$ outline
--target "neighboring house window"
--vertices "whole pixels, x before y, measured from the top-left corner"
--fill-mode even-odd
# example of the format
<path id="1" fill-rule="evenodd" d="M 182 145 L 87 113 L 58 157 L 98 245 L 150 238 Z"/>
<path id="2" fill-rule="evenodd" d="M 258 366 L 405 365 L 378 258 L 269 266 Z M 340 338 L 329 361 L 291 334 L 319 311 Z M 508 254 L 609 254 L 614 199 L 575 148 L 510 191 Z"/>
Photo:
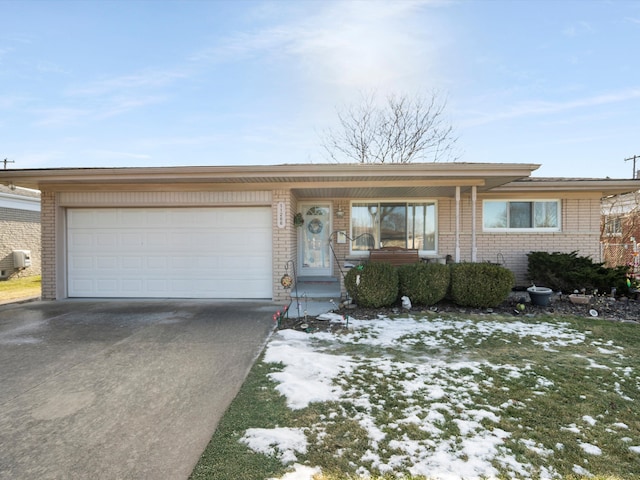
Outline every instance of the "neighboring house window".
<path id="1" fill-rule="evenodd" d="M 351 208 L 351 248 L 353 252 L 366 251 L 383 247 L 399 247 L 413 249 L 428 252 L 436 252 L 436 202 L 394 202 L 353 202 Z"/>
<path id="2" fill-rule="evenodd" d="M 560 201 L 556 200 L 548 201 L 504 201 L 484 200 L 483 205 L 483 227 L 485 231 L 529 231 L 533 230 L 544 231 L 560 231 Z"/>
<path id="3" fill-rule="evenodd" d="M 622 236 L 622 224 L 621 217 L 615 217 L 607 216 L 605 222 L 605 235 L 610 236 Z"/>

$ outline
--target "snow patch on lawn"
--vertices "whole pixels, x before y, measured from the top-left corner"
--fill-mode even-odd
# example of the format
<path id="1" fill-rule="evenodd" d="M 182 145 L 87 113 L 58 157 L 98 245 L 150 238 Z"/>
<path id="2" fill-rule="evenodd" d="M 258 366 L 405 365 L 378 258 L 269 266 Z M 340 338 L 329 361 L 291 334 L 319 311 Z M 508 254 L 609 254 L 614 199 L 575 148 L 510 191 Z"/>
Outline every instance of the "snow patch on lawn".
<path id="1" fill-rule="evenodd" d="M 282 370 L 269 374 L 291 409 L 303 409 L 313 402 L 340 402 L 324 421 L 337 422 L 344 418 L 356 421 L 368 435 L 369 448 L 361 458 L 357 474 L 365 476 L 403 471 L 436 479 L 492 478 L 500 474 L 494 465 L 500 465 L 514 478 L 559 478 L 552 467 L 535 467 L 517 460 L 506 444 L 512 434 L 497 427 L 506 409 L 527 409 L 526 401 L 511 399 L 501 405 L 485 405 L 482 400 L 483 386 L 493 385 L 495 375 L 506 380 L 529 376 L 537 388 L 532 394 L 543 395 L 555 384 L 535 372 L 531 365 L 521 367 L 448 357 L 446 361 L 437 355 L 399 360 L 393 354 L 385 355 L 383 350 L 409 351 L 418 344 L 443 352 L 464 342 L 466 336 L 472 336 L 477 345 L 501 335 L 528 341 L 548 351 L 585 342 L 586 334 L 572 329 L 565 323 L 537 323 L 431 319 L 421 321 L 410 317 L 395 319 L 381 318 L 375 321 L 348 320 L 351 330 L 338 335 L 326 332 L 308 333 L 286 330 L 276 332 L 265 350 L 264 362 L 282 365 Z M 279 457 L 285 465 L 296 462 L 297 454 L 307 452 L 307 442 L 303 429 L 248 429 L 242 441 L 255 451 Z M 387 397 L 378 395 L 372 385 L 372 378 L 383 380 L 393 387 L 401 407 L 394 407 L 392 420 L 378 425 L 379 413 L 389 411 Z M 380 356 L 369 358 L 361 355 L 333 354 L 336 350 L 355 345 L 380 347 Z M 293 471 L 280 480 L 308 480 L 318 469 L 295 464 Z M 533 440 L 519 439 L 527 449 L 543 457 L 552 457 L 555 451 Z M 587 455 L 602 455 L 599 446 L 579 441 L 579 445 Z M 326 423 L 308 427 L 322 442 Z M 411 439 L 404 430 L 409 426 L 426 433 Z M 595 418 L 585 414 L 582 418 L 586 429 L 598 423 Z M 582 356 L 588 362 L 587 369 L 610 369 Z M 560 428 L 581 435 L 581 429 L 574 423 Z M 613 344 L 600 349 L 601 354 L 617 353 Z M 583 467 L 575 465 L 573 471 L 579 475 L 590 475 Z M 629 450 L 639 454 L 640 447 L 632 446 Z M 557 444 L 555 450 L 562 451 L 565 445 Z M 458 435 L 451 435 L 451 428 L 458 430 Z"/>
<path id="2" fill-rule="evenodd" d="M 281 363 L 284 367 L 281 372 L 270 373 L 269 377 L 278 383 L 277 390 L 286 397 L 288 406 L 292 409 L 306 408 L 311 402 L 338 401 L 343 394 L 342 389 L 332 384 L 334 378 L 343 372 L 348 372 L 354 367 L 350 357 L 335 355 L 314 350 L 311 344 L 312 337 L 303 332 L 288 329 L 279 331 L 272 339 L 265 353 L 264 361 L 268 363 Z"/>
<path id="3" fill-rule="evenodd" d="M 279 458 L 283 464 L 287 464 L 297 461 L 297 453 L 306 453 L 308 446 L 306 435 L 302 429 L 292 428 L 273 428 L 269 429 L 261 428 L 252 428 L 247 430 L 241 440 L 244 443 L 255 452 Z"/>
<path id="4" fill-rule="evenodd" d="M 595 445 L 589 443 L 583 442 L 579 442 L 579 445 L 582 449 L 584 451 L 588 454 L 597 456 L 602 454 L 602 450 L 598 447 Z"/>

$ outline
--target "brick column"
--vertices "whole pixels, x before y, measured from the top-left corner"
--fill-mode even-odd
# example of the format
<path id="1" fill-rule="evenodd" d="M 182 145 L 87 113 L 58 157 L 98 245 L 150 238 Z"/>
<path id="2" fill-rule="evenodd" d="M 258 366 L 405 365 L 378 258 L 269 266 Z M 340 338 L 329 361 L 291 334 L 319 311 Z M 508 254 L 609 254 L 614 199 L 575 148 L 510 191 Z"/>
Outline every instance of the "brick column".
<path id="1" fill-rule="evenodd" d="M 272 268 L 273 274 L 273 301 L 285 304 L 290 301 L 290 290 L 283 288 L 280 281 L 285 272 L 294 277 L 293 265 L 297 263 L 297 231 L 293 224 L 293 218 L 297 208 L 297 200 L 290 190 L 274 190 L 272 193 L 272 220 L 273 231 L 272 240 L 273 264 Z M 285 224 L 284 228 L 278 225 L 278 206 L 281 202 L 284 206 Z"/>
<path id="2" fill-rule="evenodd" d="M 344 298 L 346 291 L 344 284 L 343 274 L 346 275 L 347 270 L 344 265 L 350 252 L 350 242 L 349 238 L 351 234 L 350 229 L 350 203 L 348 199 L 337 199 L 333 201 L 333 229 L 334 233 L 331 239 L 336 258 L 333 259 L 333 267 L 334 277 L 338 277 L 341 285 L 341 293 Z M 344 243 L 339 243 L 340 239 L 338 232 L 345 232 L 346 236 Z M 342 211 L 342 217 L 337 213 Z"/>
<path id="3" fill-rule="evenodd" d="M 42 269 L 42 291 L 41 295 L 43 300 L 56 300 L 56 290 L 56 218 L 57 212 L 55 192 L 41 191 L 41 247 Z"/>

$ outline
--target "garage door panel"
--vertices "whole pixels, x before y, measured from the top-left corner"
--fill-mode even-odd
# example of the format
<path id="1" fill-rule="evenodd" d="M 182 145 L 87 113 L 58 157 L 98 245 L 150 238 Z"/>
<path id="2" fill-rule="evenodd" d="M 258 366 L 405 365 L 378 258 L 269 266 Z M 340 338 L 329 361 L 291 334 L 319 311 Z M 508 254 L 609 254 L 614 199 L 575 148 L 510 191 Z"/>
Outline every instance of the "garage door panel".
<path id="1" fill-rule="evenodd" d="M 77 292 L 82 292 L 89 293 L 94 291 L 95 287 L 93 279 L 87 278 L 77 277 L 72 280 L 70 286 Z"/>
<path id="2" fill-rule="evenodd" d="M 115 233 L 100 233 L 95 236 L 96 246 L 116 247 L 118 244 L 118 235 Z M 85 235 L 91 235 L 89 232 Z"/>
<path id="3" fill-rule="evenodd" d="M 95 269 L 95 258 L 90 256 L 75 255 L 69 259 L 70 268 L 77 270 L 87 270 L 89 271 Z"/>
<path id="4" fill-rule="evenodd" d="M 87 232 L 75 232 L 69 236 L 69 244 L 77 249 L 84 247 L 89 250 L 94 248 L 97 242 L 97 238 L 94 234 Z"/>
<path id="5" fill-rule="evenodd" d="M 133 279 L 125 279 L 121 281 L 121 285 L 117 289 L 122 289 L 128 292 L 133 296 L 140 295 L 144 293 L 144 282 L 140 279 Z"/>
<path id="6" fill-rule="evenodd" d="M 98 290 L 113 295 L 117 291 L 119 284 L 118 280 L 114 278 L 103 278 L 96 281 L 95 283 Z"/>
<path id="7" fill-rule="evenodd" d="M 103 271 L 113 271 L 115 274 L 119 269 L 119 263 L 120 263 L 118 258 L 114 256 L 104 256 L 96 258 L 96 269 Z"/>
<path id="8" fill-rule="evenodd" d="M 127 256 L 117 257 L 117 265 L 120 270 L 128 270 L 135 271 L 139 270 L 143 268 L 144 264 L 143 258 L 138 255 L 134 256 Z M 128 275 L 132 275 L 129 272 Z"/>
<path id="9" fill-rule="evenodd" d="M 88 297 L 246 298 L 271 298 L 271 209 L 267 207 L 238 208 L 146 208 L 68 209 L 67 216 L 68 261 L 68 284 L 69 296 Z"/>

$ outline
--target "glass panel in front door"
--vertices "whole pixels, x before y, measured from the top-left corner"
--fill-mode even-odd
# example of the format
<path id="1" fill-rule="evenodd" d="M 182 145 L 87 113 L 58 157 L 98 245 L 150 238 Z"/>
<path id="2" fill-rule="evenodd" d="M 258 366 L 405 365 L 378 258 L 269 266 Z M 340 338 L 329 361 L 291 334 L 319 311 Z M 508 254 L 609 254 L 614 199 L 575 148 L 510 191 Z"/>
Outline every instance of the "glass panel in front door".
<path id="1" fill-rule="evenodd" d="M 329 237 L 331 232 L 330 221 L 330 206 L 326 205 L 313 205 L 311 206 L 303 206 L 302 210 L 304 219 L 304 223 L 301 228 L 301 257 L 302 273 L 308 275 L 331 275 L 331 259 L 329 243 Z"/>

